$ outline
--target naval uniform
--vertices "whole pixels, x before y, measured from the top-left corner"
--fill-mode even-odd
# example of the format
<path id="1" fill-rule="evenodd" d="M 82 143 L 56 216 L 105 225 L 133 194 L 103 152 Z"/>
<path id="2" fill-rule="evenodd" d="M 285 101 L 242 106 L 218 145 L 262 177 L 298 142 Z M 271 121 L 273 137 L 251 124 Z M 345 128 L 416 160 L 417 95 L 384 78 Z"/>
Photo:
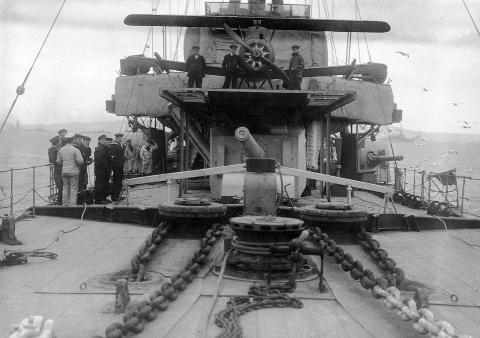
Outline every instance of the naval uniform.
<path id="1" fill-rule="evenodd" d="M 288 74 L 291 80 L 292 84 L 291 83 L 292 88 L 291 89 L 297 90 L 301 90 L 302 75 L 304 67 L 305 61 L 304 63 L 304 58 L 298 53 L 293 53 L 289 63 L 289 74 Z"/>
<path id="2" fill-rule="evenodd" d="M 112 157 L 110 149 L 105 145 L 99 143 L 94 152 L 94 163 L 95 185 L 95 199 L 96 203 L 100 202 L 101 204 L 105 200 L 109 193 L 109 182 L 110 176 L 112 169 Z"/>
<path id="3" fill-rule="evenodd" d="M 203 79 L 205 76 L 206 63 L 204 57 L 201 55 L 190 55 L 186 61 L 186 66 L 188 81 L 188 87 L 193 87 L 194 83 L 195 83 L 196 88 L 201 88 Z"/>
<path id="4" fill-rule="evenodd" d="M 240 72 L 240 68 L 244 68 L 242 59 L 239 55 L 230 53 L 225 55 L 222 64 L 222 69 L 225 76 L 225 80 L 222 88 L 225 89 L 230 87 L 230 83 L 232 84 L 232 88 L 237 89 L 237 79 Z"/>
<path id="5" fill-rule="evenodd" d="M 60 148 L 57 144 L 56 146 L 53 146 L 48 149 L 49 163 L 53 164 L 53 175 L 55 184 L 57 188 L 57 199 L 56 204 L 61 205 L 62 205 L 63 180 L 62 177 L 62 165 L 60 165 L 57 161 L 57 156 Z"/>
<path id="6" fill-rule="evenodd" d="M 88 179 L 87 172 L 87 165 L 88 157 L 86 147 L 82 144 L 74 144 L 74 145 L 80 152 L 84 161 L 82 165 L 81 164 L 79 168 L 80 170 L 79 174 L 78 191 L 80 192 L 85 191 L 87 188 Z"/>
<path id="7" fill-rule="evenodd" d="M 113 160 L 112 164 L 113 174 L 111 191 L 112 195 L 112 201 L 116 201 L 119 199 L 122 188 L 122 183 L 124 176 L 124 165 L 125 161 L 124 154 L 124 149 L 122 145 L 114 141 L 110 146 L 111 151 L 113 156 Z"/>

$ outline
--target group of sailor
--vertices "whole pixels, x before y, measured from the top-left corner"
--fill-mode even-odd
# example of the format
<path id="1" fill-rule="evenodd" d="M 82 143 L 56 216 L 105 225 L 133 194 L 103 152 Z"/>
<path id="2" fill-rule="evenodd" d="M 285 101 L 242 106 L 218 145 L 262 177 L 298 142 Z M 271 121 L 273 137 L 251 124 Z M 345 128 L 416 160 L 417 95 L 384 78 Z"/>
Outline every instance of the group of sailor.
<path id="1" fill-rule="evenodd" d="M 125 169 L 130 175 L 134 170 L 134 163 L 137 157 L 141 157 L 142 163 L 141 174 L 148 175 L 152 173 L 153 161 L 152 162 L 153 152 L 157 147 L 154 141 L 148 139 L 138 152 L 132 145 L 131 138 L 122 143 L 123 134 L 116 134 L 114 139 L 101 134 L 98 138 L 98 144 L 91 159 L 92 152 L 90 145 L 91 137 L 69 132 L 65 129 L 60 129 L 57 136 L 50 139 L 51 145 L 48 151 L 49 161 L 53 166 L 54 181 L 58 191 L 56 203 L 60 205 L 76 205 L 79 196 L 87 200 L 88 166 L 94 162 L 95 183 L 94 188 L 94 199 L 96 204 L 104 204 L 121 200 L 122 184 Z M 106 197 L 111 196 L 111 201 Z"/>
<path id="2" fill-rule="evenodd" d="M 223 87 L 221 88 L 226 89 L 230 87 L 236 89 L 238 85 L 237 81 L 243 72 L 247 71 L 247 66 L 243 58 L 237 54 L 238 45 L 232 44 L 230 47 L 230 52 L 224 56 L 222 64 L 222 70 L 225 76 Z M 192 89 L 195 84 L 195 88 L 201 88 L 203 79 L 206 73 L 206 63 L 204 57 L 199 54 L 200 47 L 195 45 L 192 49 L 192 54 L 186 59 L 186 68 L 188 80 L 188 87 Z M 289 62 L 289 66 L 288 75 L 292 82 L 289 85 L 289 89 L 300 90 L 300 87 L 302 79 L 302 74 L 305 64 L 304 59 L 299 52 L 300 47 L 297 45 L 292 45 L 292 55 Z"/>
<path id="3" fill-rule="evenodd" d="M 64 205 L 76 205 L 77 201 L 77 192 L 87 190 L 88 176 L 87 168 L 93 161 L 91 157 L 92 152 L 90 146 L 91 137 L 86 136 L 69 132 L 65 129 L 58 130 L 58 135 L 50 139 L 51 146 L 48 150 L 49 161 L 53 166 L 54 181 L 58 191 L 57 200 L 57 204 Z"/>

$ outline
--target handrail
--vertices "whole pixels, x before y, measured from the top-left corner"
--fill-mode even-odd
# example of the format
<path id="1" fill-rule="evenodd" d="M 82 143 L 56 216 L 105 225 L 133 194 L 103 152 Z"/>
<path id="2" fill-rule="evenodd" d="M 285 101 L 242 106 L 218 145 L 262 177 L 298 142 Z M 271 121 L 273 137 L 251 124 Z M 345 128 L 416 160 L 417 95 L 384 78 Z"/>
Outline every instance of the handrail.
<path id="1" fill-rule="evenodd" d="M 55 195 L 56 191 L 55 187 L 53 183 L 53 164 L 49 163 L 50 164 L 32 165 L 34 166 L 15 168 L 11 168 L 7 170 L 1 170 L 0 174 L 5 173 L 9 173 L 10 177 L 10 196 L 7 195 L 2 187 L 0 186 L 2 192 L 5 197 L 4 199 L 0 200 L 1 203 L 6 200 L 10 200 L 9 204 L 5 206 L 0 206 L 0 210 L 10 208 L 9 213 L 12 218 L 14 214 L 14 206 L 18 204 L 24 200 L 32 193 L 32 204 L 25 210 L 31 209 L 32 216 L 35 216 L 35 210 L 37 203 L 36 196 L 40 197 L 42 200 L 48 202 L 48 201 L 39 194 L 38 191 L 46 188 L 50 188 L 50 194 L 48 198 L 49 200 L 53 200 L 53 196 Z M 30 189 L 23 193 L 14 193 L 14 172 L 20 171 L 24 171 L 27 170 L 32 170 L 32 185 Z M 45 186 L 37 187 L 36 184 L 36 180 L 37 176 L 36 169 L 49 167 L 49 176 L 50 184 Z M 22 194 L 21 198 L 14 201 L 14 198 L 21 194 Z"/>
<path id="2" fill-rule="evenodd" d="M 0 170 L 0 173 L 6 173 L 12 171 L 18 171 L 32 169 L 34 168 L 45 167 L 52 165 L 52 164 L 49 163 L 49 164 L 38 165 L 26 167 L 16 168 L 12 168 L 5 170 Z"/>
<path id="3" fill-rule="evenodd" d="M 190 178 L 222 174 L 237 172 L 241 172 L 245 170 L 245 163 L 232 165 L 194 170 L 155 175 L 128 179 L 124 180 L 123 183 L 129 186 L 144 184 L 155 183 L 165 181 Z M 383 193 L 393 193 L 393 188 L 344 178 L 340 177 L 312 172 L 304 170 L 280 166 L 280 169 L 283 174 L 318 180 L 325 182 L 353 187 L 361 189 Z"/>

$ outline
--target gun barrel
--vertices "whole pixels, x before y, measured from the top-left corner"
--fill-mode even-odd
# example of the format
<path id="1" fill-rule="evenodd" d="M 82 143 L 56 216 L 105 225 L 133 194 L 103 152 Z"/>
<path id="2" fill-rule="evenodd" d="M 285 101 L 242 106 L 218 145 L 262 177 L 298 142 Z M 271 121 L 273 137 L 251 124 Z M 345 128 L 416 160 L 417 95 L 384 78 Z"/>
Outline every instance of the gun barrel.
<path id="1" fill-rule="evenodd" d="M 235 132 L 235 137 L 238 141 L 242 143 L 246 152 L 248 157 L 253 158 L 265 158 L 265 152 L 263 148 L 259 145 L 246 127 L 238 127 Z"/>
<path id="2" fill-rule="evenodd" d="M 374 161 L 379 162 L 396 161 L 400 161 L 404 159 L 403 155 L 391 156 L 374 155 L 373 158 Z"/>

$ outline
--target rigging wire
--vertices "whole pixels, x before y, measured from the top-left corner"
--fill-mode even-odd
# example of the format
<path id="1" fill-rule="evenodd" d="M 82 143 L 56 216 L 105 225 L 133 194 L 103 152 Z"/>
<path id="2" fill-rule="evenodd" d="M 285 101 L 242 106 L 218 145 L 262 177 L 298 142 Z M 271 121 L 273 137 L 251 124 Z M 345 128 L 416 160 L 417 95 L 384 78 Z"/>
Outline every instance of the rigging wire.
<path id="1" fill-rule="evenodd" d="M 180 29 L 177 33 L 177 38 L 175 50 L 174 56 L 174 60 L 176 60 L 178 55 L 178 51 L 179 43 L 183 29 L 183 27 L 180 27 Z M 187 0 L 187 1 L 184 12 L 183 16 L 187 14 L 190 3 L 190 0 Z"/>
<path id="2" fill-rule="evenodd" d="M 38 58 L 51 32 L 67 0 L 63 0 L 62 4 L 55 17 L 50 28 L 47 33 L 43 42 L 37 54 L 21 85 L 17 87 L 16 92 L 16 96 L 12 103 L 0 129 L 0 134 L 1 134 L 8 119 L 16 103 L 19 96 L 23 94 L 25 90 L 25 86 L 26 82 L 29 77 Z"/>
<path id="3" fill-rule="evenodd" d="M 366 34 L 364 31 L 363 34 L 364 40 L 366 47 L 370 63 L 372 61 L 370 52 L 367 40 Z M 358 17 L 361 21 L 362 19 L 359 8 L 357 0 L 355 0 L 355 2 L 356 12 L 358 13 Z"/>
<path id="4" fill-rule="evenodd" d="M 330 40 L 331 50 L 332 55 L 331 56 L 332 59 L 335 60 L 336 65 L 338 66 L 339 64 L 337 56 L 335 43 L 334 40 L 334 34 L 333 32 L 329 32 L 329 38 L 327 38 L 327 41 Z M 328 5 L 327 0 L 322 0 L 322 2 L 325 14 L 325 18 L 328 19 L 330 18 L 329 8 Z M 320 13 L 320 5 L 319 0 L 317 0 L 318 5 L 319 9 L 319 15 Z"/>
<path id="5" fill-rule="evenodd" d="M 475 22 L 467 5 L 465 1 L 466 0 L 462 0 L 463 3 L 472 22 L 477 32 L 480 38 L 480 31 Z"/>

